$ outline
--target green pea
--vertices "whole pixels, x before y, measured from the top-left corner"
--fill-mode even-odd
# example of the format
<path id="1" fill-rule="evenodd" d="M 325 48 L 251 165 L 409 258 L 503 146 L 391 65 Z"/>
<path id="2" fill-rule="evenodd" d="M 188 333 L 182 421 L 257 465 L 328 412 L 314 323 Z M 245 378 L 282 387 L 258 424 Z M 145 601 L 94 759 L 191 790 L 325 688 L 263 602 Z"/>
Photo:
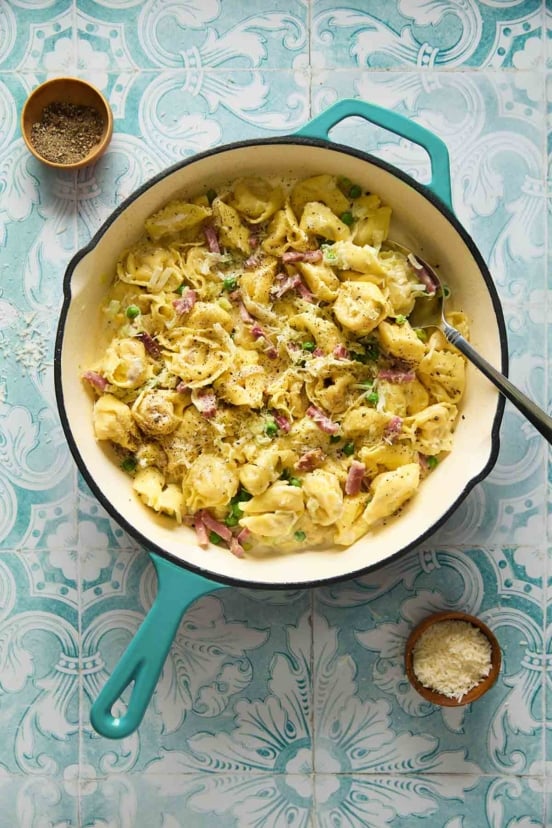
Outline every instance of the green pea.
<path id="1" fill-rule="evenodd" d="M 345 211 L 345 212 L 341 214 L 340 218 L 343 223 L 349 226 L 351 226 L 354 222 L 354 218 L 351 212 L 349 211 Z"/>
<path id="2" fill-rule="evenodd" d="M 213 531 L 209 531 L 209 541 L 214 544 L 219 544 L 222 542 L 223 538 L 217 533 Z"/>
<path id="3" fill-rule="evenodd" d="M 137 464 L 135 457 L 128 457 L 123 460 L 121 464 L 121 468 L 126 472 L 131 473 L 135 471 Z"/>
<path id="4" fill-rule="evenodd" d="M 299 478 L 295 477 L 291 477 L 288 479 L 288 483 L 293 486 L 297 487 L 301 487 L 302 486 L 302 482 Z"/>
<path id="5" fill-rule="evenodd" d="M 278 427 L 275 421 L 274 420 L 270 421 L 267 421 L 265 425 L 265 432 L 269 437 L 273 437 L 277 435 L 278 431 Z"/>
<path id="6" fill-rule="evenodd" d="M 400 314 L 395 317 L 395 321 L 397 325 L 401 326 L 405 324 L 407 320 L 407 317 L 401 314 Z"/>
<path id="7" fill-rule="evenodd" d="M 303 350 L 310 352 L 314 351 L 316 347 L 316 343 L 311 341 L 305 341 L 307 342 L 303 342 L 301 346 Z"/>
<path id="8" fill-rule="evenodd" d="M 362 191 L 362 190 L 360 186 L 355 184 L 349 189 L 349 196 L 354 199 L 359 197 L 361 195 Z"/>
<path id="9" fill-rule="evenodd" d="M 432 470 L 433 469 L 438 465 L 439 461 L 437 457 L 433 456 L 428 456 L 426 459 L 427 464 L 428 468 Z"/>
<path id="10" fill-rule="evenodd" d="M 347 456 L 351 456 L 354 454 L 355 450 L 354 444 L 351 442 L 349 442 L 344 445 L 342 450 L 345 455 Z"/>
<path id="11" fill-rule="evenodd" d="M 207 198 L 209 202 L 209 204 L 213 204 L 212 203 L 217 196 L 217 194 L 215 190 L 211 188 L 207 190 L 206 195 Z"/>
<path id="12" fill-rule="evenodd" d="M 374 405 L 378 404 L 379 398 L 379 394 L 376 392 L 370 392 L 372 393 L 366 395 L 366 398 L 368 402 Z"/>
<path id="13" fill-rule="evenodd" d="M 237 281 L 236 277 L 226 277 L 223 281 L 223 289 L 226 291 L 233 291 L 237 286 Z"/>
<path id="14" fill-rule="evenodd" d="M 329 439 L 330 444 L 335 444 L 340 442 L 342 438 L 341 436 L 336 434 L 332 434 Z"/>
<path id="15" fill-rule="evenodd" d="M 126 311 L 126 315 L 128 319 L 134 319 L 139 316 L 141 312 L 140 311 L 139 307 L 133 304 L 132 304 L 127 307 Z"/>
<path id="16" fill-rule="evenodd" d="M 299 530 L 294 533 L 294 537 L 297 541 L 301 542 L 305 540 L 306 538 L 306 534 L 303 530 Z"/>

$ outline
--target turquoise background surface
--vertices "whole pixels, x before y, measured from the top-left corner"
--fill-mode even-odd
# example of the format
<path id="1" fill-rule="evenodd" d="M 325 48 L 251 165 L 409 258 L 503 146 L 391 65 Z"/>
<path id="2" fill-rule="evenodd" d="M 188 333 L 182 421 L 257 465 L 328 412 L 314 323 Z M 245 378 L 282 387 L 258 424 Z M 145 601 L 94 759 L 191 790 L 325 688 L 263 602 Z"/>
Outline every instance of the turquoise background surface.
<path id="1" fill-rule="evenodd" d="M 122 199 L 163 168 L 199 151 L 238 139 L 291 134 L 329 105 L 345 97 L 362 98 L 407 116 L 440 136 L 451 154 L 453 207 L 490 266 L 506 314 L 512 379 L 541 405 L 551 410 L 550 303 L 548 286 L 552 73 L 552 5 L 538 0 L 345 0 L 339 4 L 314 0 L 4 0 L 0 5 L 0 782 L 0 826 L 28 828 L 265 828 L 353 828 L 367 826 L 454 828 L 519 828 L 552 825 L 552 675 L 549 493 L 552 476 L 549 447 L 508 403 L 505 409 L 499 459 L 491 474 L 424 545 L 369 576 L 324 589 L 288 593 L 226 589 L 201 598 L 185 615 L 140 730 L 120 742 L 99 737 L 90 725 L 90 706 L 156 597 L 155 573 L 146 553 L 105 513 L 76 471 L 58 419 L 53 387 L 53 346 L 66 264 Z M 430 707 L 407 684 L 402 665 L 404 643 L 413 625 L 433 610 L 459 608 L 480 616 L 495 630 L 503 650 L 503 670 L 495 687 L 479 703 L 456 710 Z M 49 171 L 28 154 L 19 131 L 19 113 L 29 91 L 47 77 L 74 73 L 95 83 L 110 98 L 116 127 L 108 153 L 94 166 L 74 174 Z M 424 182 L 430 178 L 425 151 L 378 128 L 355 122 L 340 123 L 331 137 L 375 154 Z"/>

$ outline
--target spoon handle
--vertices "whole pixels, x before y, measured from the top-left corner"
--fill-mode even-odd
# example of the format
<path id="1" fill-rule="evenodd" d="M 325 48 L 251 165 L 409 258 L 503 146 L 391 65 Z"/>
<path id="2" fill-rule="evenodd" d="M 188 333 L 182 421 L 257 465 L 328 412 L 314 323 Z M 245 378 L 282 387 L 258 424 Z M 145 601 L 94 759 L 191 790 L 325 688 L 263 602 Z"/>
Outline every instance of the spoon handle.
<path id="1" fill-rule="evenodd" d="M 444 321 L 442 329 L 448 341 L 461 351 L 519 410 L 545 438 L 548 442 L 552 444 L 552 418 L 548 415 L 478 353 L 468 341 L 454 328 Z"/>

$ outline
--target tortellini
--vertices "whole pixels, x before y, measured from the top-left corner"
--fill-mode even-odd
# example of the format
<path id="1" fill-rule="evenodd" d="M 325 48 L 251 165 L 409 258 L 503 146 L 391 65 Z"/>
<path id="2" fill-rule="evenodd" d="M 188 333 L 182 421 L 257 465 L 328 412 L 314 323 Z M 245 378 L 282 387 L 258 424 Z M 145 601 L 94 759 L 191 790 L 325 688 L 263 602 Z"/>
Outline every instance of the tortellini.
<path id="1" fill-rule="evenodd" d="M 148 218 L 145 223 L 145 228 L 150 238 L 156 241 L 167 235 L 172 235 L 195 227 L 211 214 L 211 209 L 196 204 L 179 201 L 172 201 Z"/>
<path id="2" fill-rule="evenodd" d="M 152 372 L 143 343 L 139 339 L 126 337 L 115 341 L 107 349 L 104 357 L 98 367 L 109 383 L 122 389 L 133 389 L 141 387 L 150 377 Z"/>
<path id="3" fill-rule="evenodd" d="M 180 285 L 183 279 L 183 268 L 181 256 L 178 250 L 173 247 L 163 247 L 145 240 L 138 244 L 124 255 L 117 264 L 117 277 L 122 282 L 145 288 L 152 293 L 164 290 L 174 290 Z"/>
<path id="4" fill-rule="evenodd" d="M 193 462 L 183 483 L 183 490 L 186 504 L 192 512 L 202 509 L 226 505 L 237 492 L 239 481 L 237 468 L 219 456 L 210 453 L 206 453 L 201 455 Z"/>
<path id="5" fill-rule="evenodd" d="M 310 515 L 313 522 L 325 526 L 333 524 L 339 519 L 343 508 L 343 492 L 337 477 L 330 472 L 318 469 L 304 475 L 303 490 L 306 508 Z"/>
<path id="6" fill-rule="evenodd" d="M 235 352 L 235 346 L 230 336 L 219 323 L 215 323 L 211 328 L 206 330 L 185 328 L 172 332 L 167 342 L 167 351 L 165 361 L 169 371 L 178 376 L 187 387 L 194 388 L 209 385 L 225 372 L 232 363 Z"/>
<path id="7" fill-rule="evenodd" d="M 454 403 L 462 397 L 465 385 L 465 360 L 460 354 L 448 351 L 431 350 L 421 361 L 418 367 L 418 375 L 422 383 L 437 401 Z"/>
<path id="8" fill-rule="evenodd" d="M 213 203 L 213 217 L 215 224 L 218 228 L 220 241 L 231 249 L 236 249 L 246 254 L 251 253 L 250 238 L 250 234 L 247 229 L 242 223 L 238 211 L 228 204 L 217 198 Z"/>
<path id="9" fill-rule="evenodd" d="M 235 182 L 232 193 L 232 206 L 252 224 L 256 224 L 265 221 L 283 206 L 285 197 L 283 188 L 279 185 L 271 186 L 266 180 L 255 178 L 244 178 Z"/>
<path id="10" fill-rule="evenodd" d="M 457 409 L 455 405 L 444 403 L 437 403 L 427 407 L 420 412 L 405 419 L 404 424 L 405 433 L 410 437 L 413 446 L 419 451 L 430 456 L 436 455 L 443 451 L 449 451 L 452 447 L 452 438 L 454 423 L 457 416 Z"/>
<path id="11" fill-rule="evenodd" d="M 175 413 L 173 402 L 175 392 L 163 390 L 146 390 L 139 395 L 132 407 L 132 416 L 144 434 L 157 435 L 167 434 L 176 429 L 181 422 Z"/>
<path id="12" fill-rule="evenodd" d="M 416 271 L 402 253 L 384 248 L 393 214 L 377 195 L 341 177 L 323 172 L 297 181 L 248 176 L 168 202 L 146 220 L 142 237 L 118 258 L 114 280 L 101 311 L 103 326 L 98 359 L 82 374 L 94 398 L 92 419 L 96 438 L 111 444 L 118 463 L 131 478 L 135 498 L 168 521 L 195 527 L 198 545 L 219 544 L 237 555 L 284 554 L 321 545 L 349 546 L 395 517 L 451 447 L 466 380 L 465 360 L 437 329 L 421 333 L 407 319 L 422 289 Z M 451 322 L 469 337 L 468 319 L 460 312 L 450 312 Z"/>
<path id="13" fill-rule="evenodd" d="M 93 420 L 95 435 L 98 440 L 107 440 L 125 448 L 132 450 L 136 449 L 138 445 L 138 432 L 135 426 L 129 406 L 111 394 L 104 394 L 94 403 Z"/>
<path id="14" fill-rule="evenodd" d="M 380 289 L 374 284 L 367 282 L 345 282 L 340 286 L 334 305 L 334 314 L 339 323 L 345 328 L 358 336 L 362 336 L 368 334 L 376 328 L 386 317 L 388 308 L 386 300 Z"/>
<path id="15" fill-rule="evenodd" d="M 301 230 L 306 234 L 317 235 L 333 241 L 339 241 L 347 239 L 350 235 L 350 231 L 346 223 L 340 220 L 330 208 L 323 204 L 315 202 L 308 202 L 303 209 L 300 225 Z"/>
<path id="16" fill-rule="evenodd" d="M 418 488 L 420 476 L 420 466 L 417 462 L 403 465 L 397 469 L 379 474 L 374 479 L 370 487 L 371 498 L 362 515 L 362 521 L 368 526 L 392 515 L 409 500 Z"/>
<path id="17" fill-rule="evenodd" d="M 392 324 L 382 320 L 378 327 L 377 334 L 380 345 L 388 354 L 400 360 L 417 365 L 423 358 L 425 354 L 425 345 L 418 337 L 407 321 L 400 324 Z"/>

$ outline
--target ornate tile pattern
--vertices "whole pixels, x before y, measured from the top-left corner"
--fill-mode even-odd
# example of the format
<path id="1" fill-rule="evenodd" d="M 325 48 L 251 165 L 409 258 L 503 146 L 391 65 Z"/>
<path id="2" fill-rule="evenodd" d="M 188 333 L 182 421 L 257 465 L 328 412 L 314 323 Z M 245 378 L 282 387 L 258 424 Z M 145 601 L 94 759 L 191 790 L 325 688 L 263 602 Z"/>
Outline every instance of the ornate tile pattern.
<path id="1" fill-rule="evenodd" d="M 321 0 L 6 0 L 0 4 L 0 702 L 0 825 L 24 828 L 185 828 L 397 826 L 528 828 L 552 824 L 552 759 L 550 449 L 514 409 L 507 404 L 497 465 L 436 534 L 421 547 L 369 576 L 321 590 L 277 593 L 227 589 L 202 597 L 184 616 L 145 720 L 135 734 L 115 743 L 97 735 L 89 723 L 90 705 L 155 599 L 157 576 L 145 552 L 106 515 L 75 470 L 59 424 L 53 390 L 53 342 L 65 265 L 121 200 L 158 171 L 195 152 L 245 137 L 288 134 L 340 97 L 359 97 L 398 111 L 439 134 L 451 153 L 454 208 L 488 262 L 503 303 L 508 330 L 512 379 L 550 410 L 551 390 L 549 276 L 551 225 L 552 4 L 547 0 L 346 0 L 339 4 Z M 480 703 L 454 712 L 425 705 L 405 681 L 401 653 L 410 628 L 430 610 L 456 607 L 479 614 L 494 628 L 503 648 L 504 666 L 497 685 Z M 115 116 L 115 135 L 107 155 L 94 167 L 68 176 L 45 169 L 27 154 L 18 129 L 19 113 L 29 91 L 48 76 L 76 73 L 94 82 L 109 97 Z M 424 151 L 375 127 L 344 121 L 331 138 L 373 152 L 422 181 L 430 176 Z"/>

